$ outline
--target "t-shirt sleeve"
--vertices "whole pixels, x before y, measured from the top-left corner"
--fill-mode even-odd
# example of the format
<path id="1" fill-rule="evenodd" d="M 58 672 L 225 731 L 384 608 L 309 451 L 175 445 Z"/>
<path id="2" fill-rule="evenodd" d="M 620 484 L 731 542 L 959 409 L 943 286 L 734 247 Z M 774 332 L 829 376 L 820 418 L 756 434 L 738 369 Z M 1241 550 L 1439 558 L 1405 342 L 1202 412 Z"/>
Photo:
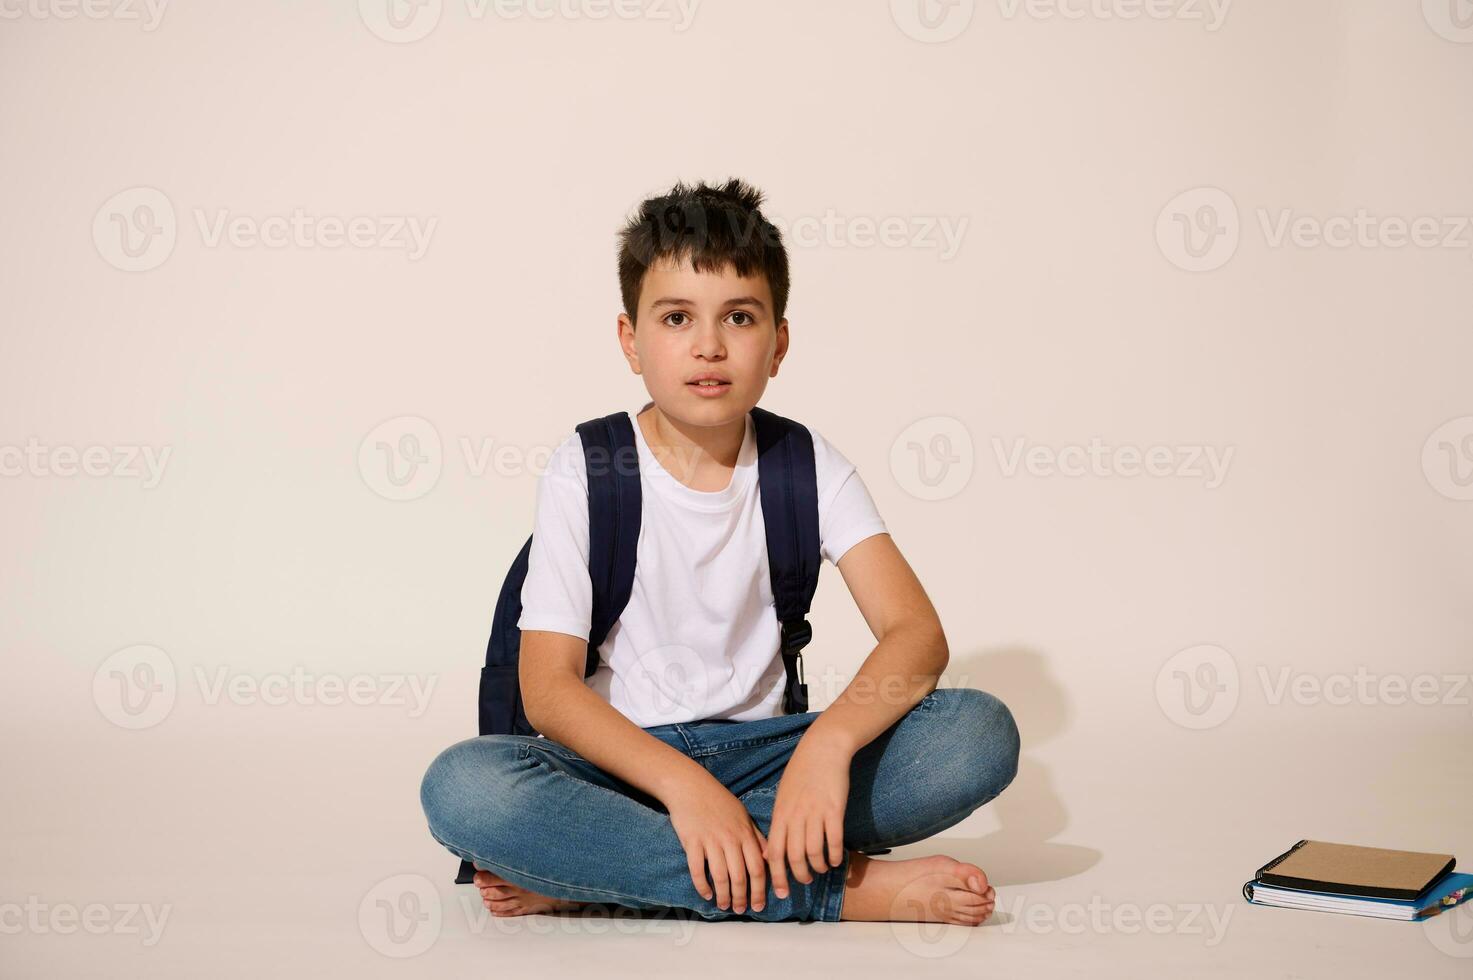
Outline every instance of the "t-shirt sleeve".
<path id="1" fill-rule="evenodd" d="M 820 523 L 821 557 L 835 565 L 851 547 L 870 536 L 889 532 L 857 468 L 838 450 L 810 428 L 814 444 Z"/>
<path id="2" fill-rule="evenodd" d="M 591 632 L 592 588 L 588 570 L 589 538 L 588 495 L 581 439 L 576 432 L 555 450 L 538 482 L 535 517 L 527 572 L 521 594 L 522 612 L 517 624 L 520 630 L 545 630 L 570 634 L 586 641 Z"/>

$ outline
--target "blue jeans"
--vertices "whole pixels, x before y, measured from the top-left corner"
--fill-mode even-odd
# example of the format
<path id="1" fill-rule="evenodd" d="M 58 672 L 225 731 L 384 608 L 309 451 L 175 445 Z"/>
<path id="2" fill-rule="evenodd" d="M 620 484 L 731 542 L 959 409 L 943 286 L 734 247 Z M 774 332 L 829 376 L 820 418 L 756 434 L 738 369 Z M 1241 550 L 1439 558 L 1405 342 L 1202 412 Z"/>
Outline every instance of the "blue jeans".
<path id="1" fill-rule="evenodd" d="M 687 909 L 708 920 L 735 919 L 839 921 L 851 850 L 868 851 L 917 842 L 957 823 L 1002 792 L 1016 774 L 1020 737 L 1010 710 L 995 696 L 975 689 L 937 689 L 853 757 L 844 823 L 844 861 L 805 884 L 789 875 L 789 896 L 779 900 L 769 884 L 765 909 L 738 915 L 695 891 L 685 852 L 662 803 L 549 738 L 491 734 L 461 741 L 440 753 L 423 778 L 421 800 L 432 836 L 455 855 L 531 891 L 548 897 L 645 909 Z M 644 730 L 702 765 L 742 802 L 763 834 L 768 835 L 778 782 L 797 743 L 819 713 L 808 712 L 746 722 L 715 720 L 657 726 Z"/>

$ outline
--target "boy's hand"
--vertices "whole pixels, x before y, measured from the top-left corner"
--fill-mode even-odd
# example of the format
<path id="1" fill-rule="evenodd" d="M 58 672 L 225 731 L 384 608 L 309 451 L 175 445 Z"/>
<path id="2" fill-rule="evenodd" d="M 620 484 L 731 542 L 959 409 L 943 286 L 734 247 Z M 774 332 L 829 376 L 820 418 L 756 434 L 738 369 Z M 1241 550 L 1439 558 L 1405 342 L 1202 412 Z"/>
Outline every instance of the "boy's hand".
<path id="1" fill-rule="evenodd" d="M 693 884 L 704 899 L 711 900 L 714 891 L 705 874 L 708 865 L 718 907 L 725 909 L 730 905 L 736 914 L 743 914 L 747 909 L 749 889 L 753 911 L 761 911 L 765 906 L 767 879 L 763 855 L 766 843 L 745 807 L 726 787 L 708 773 L 703 773 L 684 781 L 662 801 L 669 811 L 673 827 L 686 853 Z"/>
<path id="2" fill-rule="evenodd" d="M 813 872 L 822 873 L 841 864 L 844 854 L 843 829 L 849 789 L 849 776 L 853 755 L 832 743 L 814 740 L 805 735 L 799 742 L 788 762 L 779 783 L 765 855 L 770 866 L 775 894 L 780 898 L 788 897 L 788 885 L 784 861 L 791 865 L 794 877 L 806 885 L 813 881 Z"/>

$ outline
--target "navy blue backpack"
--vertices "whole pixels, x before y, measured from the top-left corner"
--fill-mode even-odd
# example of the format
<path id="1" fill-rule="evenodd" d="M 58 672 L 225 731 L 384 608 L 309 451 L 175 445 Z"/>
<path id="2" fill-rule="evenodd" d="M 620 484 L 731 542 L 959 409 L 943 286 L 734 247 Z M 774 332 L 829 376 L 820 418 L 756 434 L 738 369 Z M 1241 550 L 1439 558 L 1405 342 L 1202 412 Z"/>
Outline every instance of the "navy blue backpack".
<path id="1" fill-rule="evenodd" d="M 807 688 L 802 675 L 801 651 L 813 634 L 806 618 L 816 589 L 821 561 L 815 461 L 811 433 L 800 424 L 756 407 L 752 408 L 758 455 L 759 485 L 775 609 L 781 628 L 780 649 L 787 677 L 782 709 L 788 714 L 808 711 Z M 634 579 L 642 503 L 638 453 L 630 415 L 620 412 L 578 424 L 588 480 L 592 614 L 584 677 L 592 676 L 599 662 L 598 650 L 629 601 Z M 479 689 L 479 734 L 538 735 L 525 716 L 518 679 L 521 597 L 532 539 L 530 535 L 510 567 L 497 601 Z M 462 861 L 456 883 L 470 883 L 475 870 L 470 862 Z"/>

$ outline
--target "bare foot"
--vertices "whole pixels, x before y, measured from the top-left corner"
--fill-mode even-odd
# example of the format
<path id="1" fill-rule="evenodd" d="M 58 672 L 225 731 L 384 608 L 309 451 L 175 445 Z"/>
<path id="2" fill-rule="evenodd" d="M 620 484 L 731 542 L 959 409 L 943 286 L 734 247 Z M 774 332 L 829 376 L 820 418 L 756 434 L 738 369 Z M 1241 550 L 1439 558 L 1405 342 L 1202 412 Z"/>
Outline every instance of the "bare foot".
<path id="1" fill-rule="evenodd" d="M 986 920 L 995 909 L 995 892 L 981 868 L 944 856 L 934 856 L 898 861 L 877 860 L 852 851 L 841 913 L 841 920 L 864 921 L 924 921 L 976 926 Z"/>
<path id="2" fill-rule="evenodd" d="M 472 880 L 481 893 L 484 905 L 496 916 L 513 916 L 551 912 L 572 911 L 582 908 L 585 903 L 551 898 L 527 890 L 487 870 L 477 870 Z"/>

